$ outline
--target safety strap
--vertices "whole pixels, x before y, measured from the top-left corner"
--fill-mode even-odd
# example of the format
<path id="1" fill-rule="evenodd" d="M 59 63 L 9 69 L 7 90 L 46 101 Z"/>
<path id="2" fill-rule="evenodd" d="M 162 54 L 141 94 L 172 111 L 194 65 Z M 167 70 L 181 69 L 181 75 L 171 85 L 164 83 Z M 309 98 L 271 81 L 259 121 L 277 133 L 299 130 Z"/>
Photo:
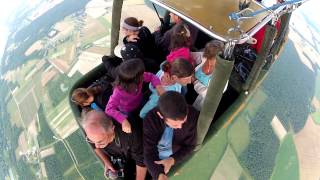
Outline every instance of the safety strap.
<path id="1" fill-rule="evenodd" d="M 159 19 L 161 23 L 161 25 L 164 25 L 164 23 L 163 19 L 161 19 L 156 7 L 154 3 L 152 3 L 152 4 Z"/>

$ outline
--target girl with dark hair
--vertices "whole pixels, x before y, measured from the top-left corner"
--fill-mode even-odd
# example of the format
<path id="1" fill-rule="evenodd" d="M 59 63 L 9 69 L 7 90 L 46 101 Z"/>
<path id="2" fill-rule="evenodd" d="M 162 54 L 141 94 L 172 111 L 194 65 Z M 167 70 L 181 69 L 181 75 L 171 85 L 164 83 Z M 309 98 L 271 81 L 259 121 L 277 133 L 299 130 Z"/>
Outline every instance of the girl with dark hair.
<path id="1" fill-rule="evenodd" d="M 182 23 L 178 24 L 174 27 L 173 32 L 171 36 L 171 40 L 169 50 L 170 48 L 170 53 L 166 58 L 166 60 L 170 63 L 171 63 L 178 58 L 183 58 L 193 65 L 194 65 L 194 62 L 190 54 L 190 49 L 191 43 L 190 32 L 186 24 Z"/>
<path id="2" fill-rule="evenodd" d="M 115 85 L 112 96 L 110 98 L 106 108 L 104 112 L 113 118 L 122 125 L 122 130 L 127 133 L 131 133 L 131 125 L 127 119 L 130 112 L 132 112 L 138 108 L 141 103 L 143 95 L 142 94 L 142 88 L 143 82 L 150 82 L 153 88 L 155 88 L 159 94 L 162 94 L 164 91 L 157 76 L 151 73 L 145 72 L 145 68 L 143 63 L 141 59 L 132 59 L 123 62 L 119 67 L 118 72 L 117 78 L 114 85 Z"/>
<path id="3" fill-rule="evenodd" d="M 166 62 L 162 65 L 162 70 L 161 70 L 155 75 L 160 78 L 161 84 L 166 91 L 175 91 L 181 93 L 182 87 L 187 85 L 191 83 L 191 78 L 194 72 L 194 68 L 193 67 L 187 60 L 181 58 L 177 58 L 174 62 L 170 63 Z M 140 118 L 144 118 L 149 111 L 155 107 L 156 107 L 159 97 L 160 96 L 156 93 L 154 88 L 150 85 L 149 84 L 149 88 L 152 93 L 150 96 L 148 101 L 141 110 L 140 113 Z"/>
<path id="4" fill-rule="evenodd" d="M 154 38 L 151 33 L 149 29 L 147 27 L 143 26 L 143 20 L 138 20 L 137 18 L 133 17 L 128 17 L 123 21 L 122 26 L 122 30 L 125 35 L 123 42 L 124 44 L 131 43 L 132 43 L 138 47 L 141 51 L 144 57 L 149 58 L 155 58 L 155 45 Z"/>

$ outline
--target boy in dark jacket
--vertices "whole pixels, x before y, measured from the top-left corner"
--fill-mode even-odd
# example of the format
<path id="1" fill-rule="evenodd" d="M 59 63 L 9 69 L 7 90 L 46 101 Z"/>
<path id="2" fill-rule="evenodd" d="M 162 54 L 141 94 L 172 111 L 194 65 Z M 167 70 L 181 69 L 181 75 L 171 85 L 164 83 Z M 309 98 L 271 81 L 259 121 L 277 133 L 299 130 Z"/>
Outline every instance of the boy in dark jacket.
<path id="1" fill-rule="evenodd" d="M 167 174 L 172 166 L 182 161 L 186 156 L 190 155 L 195 147 L 196 141 L 196 129 L 199 112 L 187 104 L 185 99 L 179 92 L 169 91 L 159 97 L 158 106 L 149 112 L 143 122 L 143 136 L 144 156 L 145 164 L 153 178 L 154 179 L 167 179 L 166 173 Z"/>

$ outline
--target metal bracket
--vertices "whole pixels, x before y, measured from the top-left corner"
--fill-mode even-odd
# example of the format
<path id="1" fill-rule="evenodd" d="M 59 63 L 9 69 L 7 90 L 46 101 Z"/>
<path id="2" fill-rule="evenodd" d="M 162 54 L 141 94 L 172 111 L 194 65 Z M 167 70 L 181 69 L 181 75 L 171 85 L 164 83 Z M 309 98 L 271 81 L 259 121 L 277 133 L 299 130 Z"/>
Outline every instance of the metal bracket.
<path id="1" fill-rule="evenodd" d="M 274 14 L 276 15 L 279 13 L 285 13 L 290 12 L 297 8 L 298 7 L 307 0 L 289 0 L 291 1 L 286 1 L 282 3 L 275 4 L 269 7 L 265 7 L 265 8 L 260 10 L 254 11 L 252 9 L 248 8 L 242 10 L 238 12 L 234 12 L 229 15 L 230 20 L 239 21 L 243 20 L 244 19 L 248 19 L 253 18 L 259 14 L 260 14 L 266 11 L 274 11 L 278 9 L 278 8 L 282 8 L 280 12 Z M 244 13 L 247 12 L 249 11 L 248 15 Z"/>
<path id="2" fill-rule="evenodd" d="M 232 56 L 234 48 L 236 44 L 234 40 L 228 40 L 228 41 L 225 45 L 225 47 L 223 55 L 224 59 L 226 59 L 230 60 Z"/>

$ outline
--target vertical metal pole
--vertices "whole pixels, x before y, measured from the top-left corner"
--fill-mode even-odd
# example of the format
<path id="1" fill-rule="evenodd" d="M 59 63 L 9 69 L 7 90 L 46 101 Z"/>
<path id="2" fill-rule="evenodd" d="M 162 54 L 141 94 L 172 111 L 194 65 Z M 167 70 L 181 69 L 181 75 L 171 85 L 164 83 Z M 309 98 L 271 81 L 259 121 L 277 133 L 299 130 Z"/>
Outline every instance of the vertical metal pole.
<path id="1" fill-rule="evenodd" d="M 251 92 L 254 88 L 260 74 L 262 68 L 265 64 L 267 56 L 269 55 L 272 44 L 276 34 L 276 29 L 274 25 L 269 25 L 269 23 L 266 27 L 264 38 L 260 53 L 259 53 L 256 61 L 243 87 L 243 90 L 247 92 Z"/>
<path id="2" fill-rule="evenodd" d="M 291 13 L 287 13 L 287 14 L 282 15 L 280 19 L 280 27 L 279 32 L 277 36 L 276 40 L 270 51 L 273 56 L 274 57 L 278 54 L 285 41 L 286 37 L 288 34 L 289 28 L 289 24 L 291 17 Z M 273 63 L 275 59 L 273 58 L 271 64 Z"/>
<path id="3" fill-rule="evenodd" d="M 232 58 L 233 51 L 235 44 L 233 41 L 229 41 L 225 46 L 225 50 L 223 56 L 225 56 L 221 58 L 219 54 L 216 58 L 217 62 L 216 63 L 216 67 L 213 73 L 213 78 L 210 82 L 204 102 L 198 119 L 197 126 L 197 144 L 195 150 L 199 150 L 204 140 L 215 114 L 222 97 L 225 86 L 229 79 L 234 65 L 234 61 Z"/>
<path id="4" fill-rule="evenodd" d="M 124 0 L 113 0 L 112 13 L 112 19 L 111 40 L 110 51 L 111 55 L 114 55 L 114 48 L 117 46 L 119 39 L 120 24 L 121 16 L 123 1 Z"/>

